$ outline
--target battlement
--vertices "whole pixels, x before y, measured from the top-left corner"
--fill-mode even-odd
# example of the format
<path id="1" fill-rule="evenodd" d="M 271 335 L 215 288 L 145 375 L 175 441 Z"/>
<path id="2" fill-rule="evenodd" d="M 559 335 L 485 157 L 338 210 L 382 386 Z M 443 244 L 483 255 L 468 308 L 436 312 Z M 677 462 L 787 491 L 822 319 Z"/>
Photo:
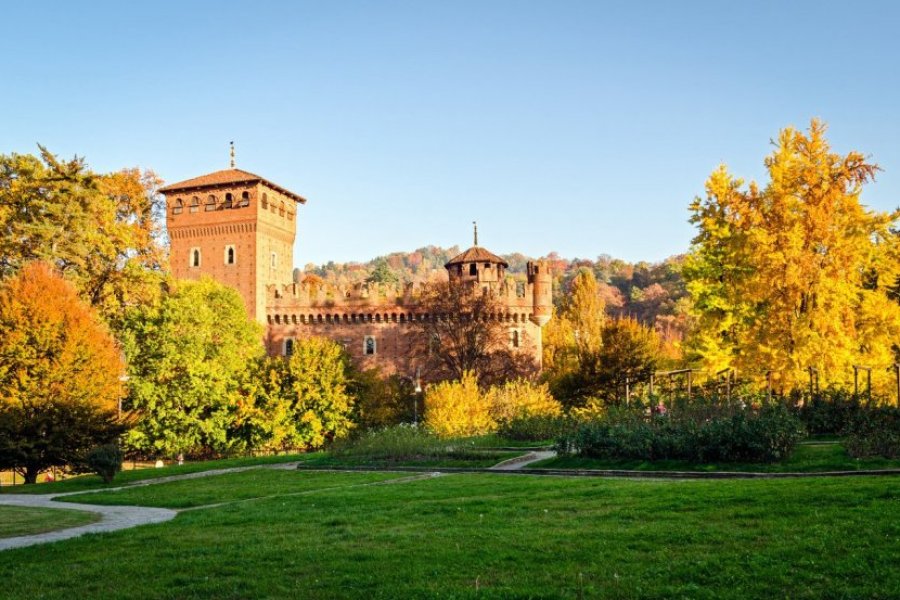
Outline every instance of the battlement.
<path id="1" fill-rule="evenodd" d="M 347 286 L 338 286 L 313 282 L 298 283 L 266 286 L 267 307 L 325 308 L 337 308 L 410 307 L 417 306 L 423 290 L 429 285 L 424 283 L 389 284 L 377 283 L 359 283 Z M 518 308 L 529 308 L 533 302 L 533 284 L 508 278 L 502 282 L 489 286 L 489 290 L 503 305 Z"/>

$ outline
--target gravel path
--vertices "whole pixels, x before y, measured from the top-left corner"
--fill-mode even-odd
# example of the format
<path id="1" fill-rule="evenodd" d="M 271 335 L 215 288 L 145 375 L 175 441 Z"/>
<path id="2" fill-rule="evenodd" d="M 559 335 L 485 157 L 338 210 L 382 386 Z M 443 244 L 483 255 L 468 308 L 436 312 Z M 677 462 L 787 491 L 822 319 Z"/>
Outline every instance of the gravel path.
<path id="1" fill-rule="evenodd" d="M 523 468 L 530 464 L 543 460 L 556 457 L 557 453 L 554 451 L 533 451 L 523 455 L 507 460 L 490 467 L 490 470 L 506 471 L 513 470 L 518 470 Z"/>
<path id="2" fill-rule="evenodd" d="M 90 533 L 113 531 L 171 520 L 176 516 L 178 511 L 163 508 L 132 506 L 109 506 L 54 502 L 55 498 L 79 494 L 112 491 L 189 479 L 194 479 L 255 469 L 293 470 L 297 468 L 297 462 L 257 465 L 219 469 L 142 480 L 123 486 L 54 494 L 0 494 L 0 505 L 20 506 L 42 508 L 83 510 L 101 515 L 100 521 L 91 524 L 38 534 L 0 539 L 0 551 L 68 539 Z"/>
<path id="3" fill-rule="evenodd" d="M 63 504 L 52 501 L 61 494 L 36 495 L 24 494 L 0 494 L 0 505 L 20 506 L 41 508 L 82 510 L 102 515 L 100 521 L 86 525 L 38 534 L 0 539 L 0 551 L 67 539 L 91 533 L 114 531 L 146 524 L 163 522 L 174 518 L 177 512 L 169 509 L 131 506 L 105 506 L 68 503 Z"/>

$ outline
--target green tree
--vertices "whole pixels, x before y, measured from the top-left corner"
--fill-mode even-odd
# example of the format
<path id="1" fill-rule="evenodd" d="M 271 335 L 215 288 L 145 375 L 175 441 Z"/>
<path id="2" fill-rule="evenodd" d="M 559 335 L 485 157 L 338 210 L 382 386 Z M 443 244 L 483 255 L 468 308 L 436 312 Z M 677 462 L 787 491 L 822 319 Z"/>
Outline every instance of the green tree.
<path id="1" fill-rule="evenodd" d="M 244 386 L 244 396 L 240 401 L 233 428 L 233 440 L 241 440 L 246 448 L 257 450 L 283 450 L 320 447 L 328 441 L 346 436 L 352 427 L 353 398 L 348 391 L 350 366 L 349 358 L 339 344 L 324 338 L 295 339 L 293 353 L 289 359 L 274 357 L 259 360 Z"/>
<path id="2" fill-rule="evenodd" d="M 637 384 L 647 382 L 656 370 L 660 359 L 661 342 L 657 333 L 652 329 L 631 318 L 609 320 L 603 327 L 603 345 L 597 356 L 598 367 L 595 380 L 596 395 L 605 399 L 609 402 L 617 402 L 623 398 L 626 384 L 633 386 Z"/>
<path id="3" fill-rule="evenodd" d="M 397 283 L 399 278 L 386 259 L 382 258 L 377 260 L 370 274 L 365 281 L 376 283 Z"/>
<path id="4" fill-rule="evenodd" d="M 234 437 L 231 431 L 247 379 L 255 363 L 263 354 L 261 327 L 249 319 L 243 302 L 237 291 L 206 278 L 196 281 L 180 281 L 157 306 L 142 307 L 129 312 L 125 322 L 123 338 L 128 359 L 129 391 L 128 407 L 137 413 L 136 425 L 126 438 L 127 445 L 143 454 L 173 456 L 179 453 L 194 455 L 217 454 L 240 448 L 242 442 Z"/>
<path id="5" fill-rule="evenodd" d="M 64 162 L 40 146 L 40 156 L 13 154 L 0 156 L 0 277 L 12 275 L 31 261 L 40 260 L 49 262 L 77 287 L 81 295 L 115 328 L 120 324 L 125 307 L 151 301 L 158 296 L 165 266 L 164 240 L 160 229 L 162 202 L 156 191 L 160 181 L 152 172 L 141 172 L 135 169 L 106 174 L 92 172 L 79 157 Z"/>
<path id="6" fill-rule="evenodd" d="M 34 483 L 39 473 L 52 467 L 71 466 L 85 452 L 95 445 L 107 443 L 122 432 L 116 417 L 117 404 L 122 395 L 121 375 L 123 367 L 116 343 L 91 307 L 81 300 L 72 284 L 64 280 L 46 263 L 31 263 L 24 266 L 0 287 L 0 468 L 12 468 L 23 475 L 27 483 Z"/>

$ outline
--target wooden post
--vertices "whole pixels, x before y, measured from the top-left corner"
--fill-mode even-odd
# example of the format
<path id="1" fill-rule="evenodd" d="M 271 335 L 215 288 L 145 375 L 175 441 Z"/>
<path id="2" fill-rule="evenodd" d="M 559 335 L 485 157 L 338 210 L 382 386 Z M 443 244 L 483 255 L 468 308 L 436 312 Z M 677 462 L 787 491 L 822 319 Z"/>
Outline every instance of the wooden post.
<path id="1" fill-rule="evenodd" d="M 894 365 L 896 386 L 897 396 L 897 404 L 900 408 L 900 363 L 895 363 Z"/>
<path id="2" fill-rule="evenodd" d="M 771 369 L 766 371 L 767 394 L 767 398 L 770 403 L 772 399 L 772 373 Z"/>
<path id="3" fill-rule="evenodd" d="M 853 367 L 854 375 L 854 394 L 857 398 L 858 400 L 858 368 L 855 364 Z"/>
<path id="4" fill-rule="evenodd" d="M 871 390 L 871 369 L 870 367 L 867 371 L 867 393 L 868 401 L 870 404 L 872 399 Z"/>
<path id="5" fill-rule="evenodd" d="M 687 390 L 688 400 L 690 400 L 692 396 L 692 369 L 688 369 L 687 372 Z"/>
<path id="6" fill-rule="evenodd" d="M 626 406 L 630 404 L 630 378 L 626 376 L 625 381 L 625 390 L 626 402 Z"/>

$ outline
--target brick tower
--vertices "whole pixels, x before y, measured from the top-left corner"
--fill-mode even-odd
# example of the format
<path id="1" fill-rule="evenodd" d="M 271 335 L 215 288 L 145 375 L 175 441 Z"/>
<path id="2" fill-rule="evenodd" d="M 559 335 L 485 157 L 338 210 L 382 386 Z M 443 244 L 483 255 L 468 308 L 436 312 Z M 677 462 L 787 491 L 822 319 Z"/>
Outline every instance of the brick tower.
<path id="1" fill-rule="evenodd" d="M 196 279 L 204 274 L 234 288 L 241 294 L 250 316 L 263 324 L 266 319 L 266 285 L 291 282 L 293 267 L 293 247 L 296 234 L 296 215 L 298 205 L 307 202 L 304 198 L 257 175 L 234 168 L 233 150 L 231 168 L 165 186 L 160 191 L 166 196 L 167 224 L 170 242 L 170 267 L 175 278 Z"/>

